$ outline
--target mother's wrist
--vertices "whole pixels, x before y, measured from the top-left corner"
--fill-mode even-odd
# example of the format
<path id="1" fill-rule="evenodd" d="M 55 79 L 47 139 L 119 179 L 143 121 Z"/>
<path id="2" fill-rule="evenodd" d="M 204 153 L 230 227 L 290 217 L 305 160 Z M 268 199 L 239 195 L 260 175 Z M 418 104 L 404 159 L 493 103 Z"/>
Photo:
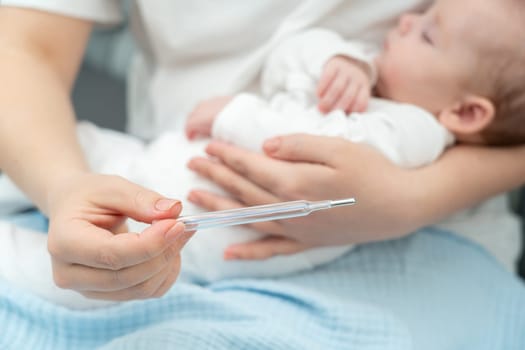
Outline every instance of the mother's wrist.
<path id="1" fill-rule="evenodd" d="M 42 207 L 39 207 L 45 214 L 50 215 L 54 210 L 61 197 L 65 192 L 74 190 L 75 185 L 82 182 L 80 178 L 91 175 L 91 172 L 86 168 L 78 168 L 60 172 L 58 176 L 53 176 L 51 180 L 46 183 L 45 200 Z"/>

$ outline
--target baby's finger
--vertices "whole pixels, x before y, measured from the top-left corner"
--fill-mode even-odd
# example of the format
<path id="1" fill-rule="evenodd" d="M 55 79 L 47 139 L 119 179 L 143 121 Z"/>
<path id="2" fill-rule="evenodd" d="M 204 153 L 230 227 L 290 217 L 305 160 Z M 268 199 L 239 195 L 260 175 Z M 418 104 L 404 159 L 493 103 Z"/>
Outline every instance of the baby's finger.
<path id="1" fill-rule="evenodd" d="M 269 236 L 256 241 L 233 245 L 227 248 L 224 253 L 225 260 L 263 260 L 278 255 L 289 255 L 301 252 L 310 248 L 310 247 L 295 240 L 282 237 L 273 236 Z"/>
<path id="2" fill-rule="evenodd" d="M 358 91 L 355 99 L 352 105 L 348 107 L 347 113 L 355 112 L 360 113 L 362 113 L 366 111 L 368 107 L 368 103 L 370 98 L 370 90 L 368 87 L 364 86 Z"/>
<path id="3" fill-rule="evenodd" d="M 323 97 L 327 91 L 328 87 L 329 87 L 336 76 L 338 71 L 337 66 L 333 65 L 327 65 L 321 76 L 320 80 L 318 84 L 317 93 L 317 95 L 319 99 Z"/>
<path id="4" fill-rule="evenodd" d="M 319 103 L 319 108 L 321 112 L 325 113 L 329 112 L 333 110 L 335 104 L 345 90 L 346 87 L 349 82 L 348 77 L 343 75 L 338 75 L 340 76 L 336 77 L 330 85 L 326 93 L 322 98 Z"/>
<path id="5" fill-rule="evenodd" d="M 185 127 L 185 133 L 187 138 L 191 140 L 192 139 L 194 138 L 197 133 L 197 124 L 195 121 L 189 120 Z"/>
<path id="6" fill-rule="evenodd" d="M 340 97 L 336 103 L 334 107 L 334 110 L 342 110 L 348 113 L 348 111 L 352 111 L 351 107 L 352 107 L 359 91 L 359 86 L 351 81 L 347 86 L 345 90 Z"/>

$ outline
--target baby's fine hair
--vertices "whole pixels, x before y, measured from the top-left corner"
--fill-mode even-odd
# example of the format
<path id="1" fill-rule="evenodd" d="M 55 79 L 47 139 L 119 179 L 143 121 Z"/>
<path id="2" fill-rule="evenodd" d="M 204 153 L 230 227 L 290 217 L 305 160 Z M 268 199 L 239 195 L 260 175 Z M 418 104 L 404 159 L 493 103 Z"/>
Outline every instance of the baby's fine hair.
<path id="1" fill-rule="evenodd" d="M 480 134 L 488 145 L 504 146 L 525 144 L 525 0 L 507 0 L 501 2 L 503 8 L 505 3 L 509 5 L 509 10 L 513 12 L 508 20 L 517 21 L 520 30 L 508 31 L 513 34 L 511 38 L 505 38 L 509 43 L 505 45 L 499 45 L 497 49 L 480 58 L 477 72 L 485 77 L 483 85 L 495 107 L 496 113 L 494 121 Z"/>

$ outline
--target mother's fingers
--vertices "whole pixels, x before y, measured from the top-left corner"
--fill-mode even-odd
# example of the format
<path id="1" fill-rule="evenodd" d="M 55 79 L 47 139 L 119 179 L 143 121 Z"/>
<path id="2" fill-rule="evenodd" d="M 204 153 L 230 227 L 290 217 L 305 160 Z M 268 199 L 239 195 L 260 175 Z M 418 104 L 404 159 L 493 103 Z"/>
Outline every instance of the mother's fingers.
<path id="1" fill-rule="evenodd" d="M 239 201 L 219 195 L 217 195 L 205 190 L 193 189 L 188 195 L 188 200 L 197 205 L 209 211 L 214 211 L 234 209 L 239 208 L 243 206 Z"/>
<path id="2" fill-rule="evenodd" d="M 217 158 L 236 173 L 241 175 L 236 177 L 234 182 L 226 180 L 234 187 L 244 186 L 246 182 L 254 184 L 266 191 L 265 193 L 277 197 L 279 201 L 309 198 L 313 194 L 317 192 L 316 183 L 321 182 L 332 176 L 333 171 L 331 167 L 315 161 L 303 161 L 291 162 L 287 159 L 283 160 L 271 158 L 265 155 L 244 150 L 234 146 L 218 142 L 211 142 L 206 150 L 210 155 Z M 255 203 L 242 200 L 246 203 L 253 204 L 267 203 L 271 201 Z M 327 158 L 334 156 L 322 153 Z M 315 145 L 310 145 L 308 149 L 315 148 Z M 219 184 L 229 192 L 227 187 Z M 283 138 L 287 145 L 287 139 Z M 289 150 L 288 154 L 294 152 Z M 328 138 L 334 140 L 338 138 Z M 332 148 L 326 151 L 330 152 Z"/>
<path id="3" fill-rule="evenodd" d="M 123 301 L 137 299 L 143 299 L 160 296 L 165 293 L 174 282 L 178 276 L 180 263 L 180 257 L 175 264 L 166 266 L 166 267 L 151 278 L 141 283 L 125 289 L 109 292 L 86 291 L 81 293 L 89 298 L 119 301 Z"/>
<path id="4" fill-rule="evenodd" d="M 217 158 L 229 168 L 233 170 L 242 177 L 250 180 L 266 190 L 273 191 L 279 182 L 275 175 L 276 172 L 284 177 L 287 167 L 285 163 L 271 159 L 262 154 L 250 151 L 225 143 L 214 141 L 207 146 L 206 151 L 209 155 Z"/>
<path id="5" fill-rule="evenodd" d="M 349 152 L 344 152 L 347 148 L 352 147 L 352 143 L 341 138 L 335 137 L 319 136 L 303 134 L 293 134 L 273 138 L 266 141 L 263 146 L 265 153 L 274 158 L 288 161 L 310 163 L 324 165 L 334 168 L 337 164 L 348 161 L 340 156 Z"/>
<path id="6" fill-rule="evenodd" d="M 233 197 L 249 205 L 263 204 L 276 202 L 277 198 L 268 190 L 252 179 L 241 174 L 237 173 L 236 169 L 230 169 L 228 165 L 210 160 L 205 158 L 194 158 L 188 163 L 188 167 L 200 175 L 208 179 L 216 184 L 227 192 Z M 252 166 L 249 161 L 246 166 Z"/>
<path id="7" fill-rule="evenodd" d="M 51 234 L 48 243 L 48 247 L 51 254 L 54 258 L 63 262 L 84 265 L 96 268 L 115 270 L 120 270 L 126 267 L 133 266 L 152 259 L 160 255 L 171 245 L 177 243 L 179 250 L 189 234 L 184 231 L 184 225 L 173 220 L 162 220 L 145 229 L 141 234 L 129 233 L 114 235 L 105 230 L 83 222 L 78 222 L 76 226 L 70 225 L 69 230 L 76 229 L 75 234 L 63 235 L 60 241 L 54 240 Z"/>
<path id="8" fill-rule="evenodd" d="M 179 263 L 173 266 L 172 267 L 171 272 L 170 270 L 167 277 L 157 290 L 153 293 L 152 297 L 153 297 L 157 298 L 162 296 L 170 289 L 177 279 L 180 272 L 180 269 L 181 265 L 179 260 Z"/>
<path id="9" fill-rule="evenodd" d="M 118 270 L 100 269 L 82 265 L 75 265 L 67 264 L 54 260 L 55 267 L 62 264 L 61 273 L 55 275 L 55 283 L 62 288 L 74 289 L 78 291 L 86 291 L 109 292 L 122 290 L 142 283 L 150 279 L 168 266 L 171 266 L 177 260 L 180 252 L 180 248 L 177 244 L 173 244 L 160 255 L 153 259 L 140 264 Z"/>

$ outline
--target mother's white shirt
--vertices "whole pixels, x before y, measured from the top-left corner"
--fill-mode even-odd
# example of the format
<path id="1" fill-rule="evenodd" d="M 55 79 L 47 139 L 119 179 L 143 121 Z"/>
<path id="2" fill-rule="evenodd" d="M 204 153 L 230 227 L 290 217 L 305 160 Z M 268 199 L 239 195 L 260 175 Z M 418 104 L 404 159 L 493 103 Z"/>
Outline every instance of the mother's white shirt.
<path id="1" fill-rule="evenodd" d="M 181 128 L 188 113 L 199 100 L 220 94 L 229 94 L 257 86 L 262 61 L 269 49 L 284 37 L 293 32 L 312 25 L 333 29 L 345 37 L 357 37 L 379 42 L 400 13 L 428 4 L 429 0 L 305 0 L 274 0 L 252 1 L 228 0 L 215 1 L 195 0 L 190 1 L 172 0 L 135 0 L 133 4 L 131 23 L 140 51 L 135 59 L 130 74 L 129 109 L 129 132 L 143 138 L 151 138 L 168 128 Z M 121 0 L 3 0 L 1 4 L 33 7 L 83 18 L 106 24 L 118 22 L 121 18 Z"/>

